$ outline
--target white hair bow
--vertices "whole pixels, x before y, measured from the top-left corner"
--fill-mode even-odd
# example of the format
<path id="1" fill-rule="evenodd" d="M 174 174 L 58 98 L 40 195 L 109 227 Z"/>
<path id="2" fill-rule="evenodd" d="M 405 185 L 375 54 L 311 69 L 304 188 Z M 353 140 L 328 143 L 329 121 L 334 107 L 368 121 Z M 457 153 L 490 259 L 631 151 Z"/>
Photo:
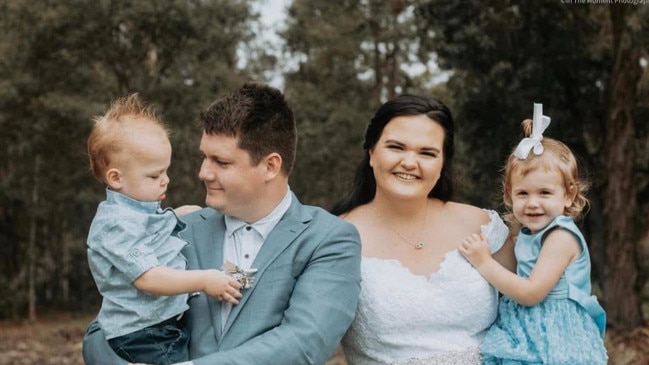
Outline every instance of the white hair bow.
<path id="1" fill-rule="evenodd" d="M 541 142 L 543 138 L 543 133 L 550 123 L 550 118 L 543 115 L 542 104 L 534 103 L 534 109 L 532 129 L 532 134 L 528 137 L 520 141 L 514 152 L 515 156 L 520 159 L 526 159 L 531 151 L 536 155 L 542 154 L 544 150 L 543 146 Z"/>

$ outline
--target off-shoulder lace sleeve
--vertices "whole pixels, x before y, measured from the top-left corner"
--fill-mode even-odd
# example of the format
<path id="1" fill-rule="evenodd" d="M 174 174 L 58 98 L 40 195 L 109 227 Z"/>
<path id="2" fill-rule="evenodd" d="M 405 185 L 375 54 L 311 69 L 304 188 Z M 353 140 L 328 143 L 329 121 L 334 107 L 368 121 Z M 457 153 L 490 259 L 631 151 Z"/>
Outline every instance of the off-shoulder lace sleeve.
<path id="1" fill-rule="evenodd" d="M 508 228 L 499 215 L 496 211 L 493 210 L 483 209 L 488 213 L 490 218 L 490 222 L 482 226 L 481 229 L 482 233 L 487 237 L 490 248 L 492 253 L 497 252 L 504 244 L 506 240 L 509 233 Z"/>

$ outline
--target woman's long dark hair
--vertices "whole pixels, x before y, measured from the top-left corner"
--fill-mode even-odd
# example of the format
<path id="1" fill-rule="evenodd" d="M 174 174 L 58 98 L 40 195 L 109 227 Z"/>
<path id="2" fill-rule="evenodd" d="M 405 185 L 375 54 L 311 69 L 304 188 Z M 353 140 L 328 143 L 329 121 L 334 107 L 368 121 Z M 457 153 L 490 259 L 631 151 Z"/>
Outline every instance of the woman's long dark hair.
<path id="1" fill-rule="evenodd" d="M 440 125 L 444 131 L 443 156 L 444 160 L 439 180 L 428 195 L 446 202 L 450 199 L 453 191 L 451 171 L 451 164 L 454 152 L 454 122 L 450 111 L 440 100 L 409 94 L 403 94 L 385 103 L 379 108 L 367 127 L 363 146 L 365 153 L 362 161 L 357 170 L 352 190 L 345 198 L 333 205 L 331 213 L 335 215 L 340 215 L 348 212 L 357 207 L 372 201 L 376 193 L 376 182 L 372 168 L 369 163 L 370 157 L 369 152 L 377 143 L 386 125 L 393 119 L 400 116 L 425 115 Z"/>

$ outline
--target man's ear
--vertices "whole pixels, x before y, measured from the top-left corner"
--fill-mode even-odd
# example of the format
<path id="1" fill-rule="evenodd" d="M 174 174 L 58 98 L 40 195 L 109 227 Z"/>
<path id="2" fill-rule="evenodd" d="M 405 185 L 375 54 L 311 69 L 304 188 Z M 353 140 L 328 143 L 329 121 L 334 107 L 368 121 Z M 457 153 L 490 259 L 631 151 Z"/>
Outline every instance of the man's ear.
<path id="1" fill-rule="evenodd" d="M 106 172 L 105 177 L 107 185 L 113 190 L 117 191 L 122 188 L 121 173 L 119 169 L 115 168 L 111 168 Z"/>
<path id="2" fill-rule="evenodd" d="M 273 152 L 265 157 L 263 161 L 266 171 L 266 176 L 265 181 L 269 181 L 276 177 L 277 175 L 282 173 L 282 163 L 283 161 L 281 155 L 275 152 Z"/>

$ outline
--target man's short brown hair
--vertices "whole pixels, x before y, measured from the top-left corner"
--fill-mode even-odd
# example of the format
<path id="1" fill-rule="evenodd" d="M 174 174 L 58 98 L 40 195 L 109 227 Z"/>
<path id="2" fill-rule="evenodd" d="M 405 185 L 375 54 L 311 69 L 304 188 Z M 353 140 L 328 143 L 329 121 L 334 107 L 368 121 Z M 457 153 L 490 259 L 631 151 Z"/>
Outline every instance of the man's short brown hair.
<path id="1" fill-rule="evenodd" d="M 282 159 L 282 171 L 287 177 L 291 173 L 295 160 L 297 137 L 296 125 L 293 112 L 287 103 L 282 93 L 277 89 L 269 86 L 256 83 L 246 83 L 242 88 L 218 99 L 207 108 L 201 112 L 200 119 L 203 125 L 204 133 L 212 135 L 222 135 L 239 138 L 239 147 L 249 153 L 253 165 L 257 165 L 264 157 L 274 152 L 278 153 Z"/>

